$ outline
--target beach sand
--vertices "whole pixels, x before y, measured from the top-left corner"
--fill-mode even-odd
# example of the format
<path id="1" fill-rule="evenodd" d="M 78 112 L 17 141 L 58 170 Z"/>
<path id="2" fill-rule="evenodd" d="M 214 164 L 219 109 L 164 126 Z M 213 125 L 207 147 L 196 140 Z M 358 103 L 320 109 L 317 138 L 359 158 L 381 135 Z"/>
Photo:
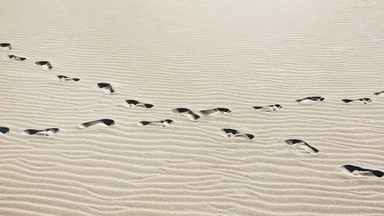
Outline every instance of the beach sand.
<path id="1" fill-rule="evenodd" d="M 349 172 L 343 165 L 351 165 L 384 172 L 384 94 L 372 94 L 384 90 L 384 2 L 367 0 L 309 0 L 236 1 L 228 0 L 196 1 L 122 1 L 8 1 L 2 0 L 0 12 L 0 43 L 11 43 L 12 50 L 0 49 L 0 127 L 8 127 L 10 132 L 0 135 L 0 215 L 202 215 L 206 216 L 243 215 L 384 215 L 384 180 L 367 172 Z M 286 143 L 286 139 L 299 139 L 317 149 L 318 153 Z M 176 108 L 187 108 L 201 117 L 197 121 L 171 111 Z M 115 123 L 108 127 L 102 123 L 80 129 L 81 123 L 110 118 Z M 228 108 L 232 113 L 201 115 L 198 111 L 216 108 Z M 241 134 L 253 134 L 252 141 L 244 136 L 225 137 L 224 128 L 235 129 Z M 158 121 L 171 119 L 174 123 L 163 128 L 161 123 L 139 127 L 139 121 Z M 312 96 L 325 97 L 321 102 L 299 103 L 294 100 Z M 154 105 L 150 108 L 127 106 L 126 99 Z M 371 103 L 343 103 L 341 99 L 371 98 Z M 38 61 L 49 61 L 53 68 L 48 71 L 34 64 Z M 250 108 L 279 104 L 283 107 L 275 111 Z M 23 130 L 30 129 L 42 130 L 57 127 L 57 133 L 51 130 L 30 135 Z M 97 83 L 109 83 L 115 92 L 99 88 Z M 6 60 L 8 55 L 26 57 L 25 61 Z M 81 80 L 60 81 L 57 74 Z"/>

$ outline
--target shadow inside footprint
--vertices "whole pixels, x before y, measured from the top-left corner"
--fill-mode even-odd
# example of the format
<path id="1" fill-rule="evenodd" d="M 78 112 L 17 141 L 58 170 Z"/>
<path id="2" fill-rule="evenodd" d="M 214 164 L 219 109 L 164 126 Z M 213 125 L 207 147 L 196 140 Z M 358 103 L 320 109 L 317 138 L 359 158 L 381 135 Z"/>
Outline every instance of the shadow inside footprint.
<path id="1" fill-rule="evenodd" d="M 150 125 L 155 126 L 166 127 L 171 125 L 175 122 L 173 120 L 169 119 L 164 119 L 166 120 L 156 121 L 141 121 L 137 124 L 140 126 L 145 126 Z"/>
<path id="2" fill-rule="evenodd" d="M 155 105 L 151 104 L 147 104 L 142 102 L 140 102 L 136 100 L 125 100 L 125 101 L 128 105 L 130 107 L 138 107 L 147 108 L 151 108 Z"/>
<path id="3" fill-rule="evenodd" d="M 295 146 L 304 150 L 308 153 L 315 154 L 319 152 L 319 150 L 309 145 L 309 144 L 302 140 L 296 139 L 289 139 L 285 140 L 285 143 L 289 145 Z"/>
<path id="4" fill-rule="evenodd" d="M 0 43 L 0 47 L 4 50 L 11 50 L 12 48 L 11 44 L 7 43 Z"/>
<path id="5" fill-rule="evenodd" d="M 78 127 L 82 128 L 86 128 L 99 124 L 105 125 L 109 127 L 109 126 L 113 126 L 115 123 L 115 121 L 111 119 L 99 119 L 101 120 L 96 120 L 83 123 Z"/>
<path id="6" fill-rule="evenodd" d="M 369 98 L 361 98 L 357 99 L 343 99 L 341 100 L 345 103 L 360 102 L 364 104 L 367 104 L 372 102 L 373 101 Z"/>
<path id="7" fill-rule="evenodd" d="M 318 96 L 309 96 L 311 97 L 307 97 L 300 99 L 296 99 L 296 102 L 300 103 L 303 102 L 321 102 L 325 100 L 325 98 Z"/>
<path id="8" fill-rule="evenodd" d="M 225 128 L 221 130 L 223 131 L 225 136 L 228 137 L 233 137 L 246 138 L 252 140 L 254 137 L 254 135 L 245 133 L 242 133 L 237 130 L 228 128 Z"/>
<path id="9" fill-rule="evenodd" d="M 47 70 L 51 69 L 53 68 L 50 62 L 48 61 L 39 61 L 35 62 L 35 65 L 40 66 L 44 69 Z"/>
<path id="10" fill-rule="evenodd" d="M 384 174 L 382 171 L 378 170 L 374 170 L 362 168 L 357 166 L 349 165 L 344 165 L 343 168 L 344 168 L 350 173 L 353 175 L 362 176 L 375 176 L 379 178 L 381 178 Z"/>
<path id="11" fill-rule="evenodd" d="M 58 133 L 60 131 L 59 128 L 50 128 L 42 130 L 31 129 L 27 129 L 23 131 L 24 134 L 29 135 L 33 135 L 48 136 Z"/>
<path id="12" fill-rule="evenodd" d="M 73 81 L 77 82 L 81 80 L 78 78 L 73 78 L 62 75 L 58 75 L 57 77 L 58 77 L 60 81 Z"/>
<path id="13" fill-rule="evenodd" d="M 227 108 L 215 108 L 211 109 L 203 110 L 199 111 L 201 114 L 206 116 L 212 114 L 218 114 L 231 113 L 231 110 Z"/>
<path id="14" fill-rule="evenodd" d="M 27 59 L 23 57 L 19 57 L 14 55 L 8 55 L 8 57 L 10 60 L 23 61 Z"/>
<path id="15" fill-rule="evenodd" d="M 10 132 L 10 129 L 7 127 L 0 127 L 0 132 L 1 134 L 5 134 Z"/>
<path id="16" fill-rule="evenodd" d="M 192 120 L 196 120 L 200 118 L 200 116 L 196 114 L 189 109 L 187 108 L 175 108 L 171 110 L 173 111 L 173 112 L 178 114 L 183 115 L 187 117 Z"/>
<path id="17" fill-rule="evenodd" d="M 104 90 L 106 94 L 107 93 L 111 94 L 115 93 L 115 91 L 109 83 L 97 83 L 98 87 Z"/>

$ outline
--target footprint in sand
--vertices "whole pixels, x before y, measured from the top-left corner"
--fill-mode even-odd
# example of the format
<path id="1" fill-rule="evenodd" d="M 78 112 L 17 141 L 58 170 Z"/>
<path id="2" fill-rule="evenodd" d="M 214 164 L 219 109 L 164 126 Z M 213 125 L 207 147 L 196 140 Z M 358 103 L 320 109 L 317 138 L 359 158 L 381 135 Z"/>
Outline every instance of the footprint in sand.
<path id="1" fill-rule="evenodd" d="M 384 175 L 384 173 L 382 171 L 378 170 L 374 170 L 362 168 L 357 166 L 349 165 L 345 165 L 342 167 L 351 174 L 353 175 L 360 176 L 375 176 L 379 178 L 383 177 Z"/>
<path id="2" fill-rule="evenodd" d="M 11 44 L 7 43 L 0 43 L 0 48 L 3 50 L 11 50 L 12 48 Z"/>
<path id="3" fill-rule="evenodd" d="M 257 110 L 259 110 L 269 112 L 276 111 L 283 108 L 282 107 L 280 104 L 271 104 L 273 105 L 261 106 L 253 106 L 252 109 Z"/>
<path id="4" fill-rule="evenodd" d="M 7 56 L 8 60 L 22 61 L 26 60 L 26 58 L 13 55 L 9 55 Z"/>
<path id="5" fill-rule="evenodd" d="M 315 154 L 319 152 L 317 149 L 309 145 L 309 144 L 302 140 L 296 139 L 288 139 L 284 141 L 286 142 L 285 143 L 304 150 L 308 153 L 313 154 Z"/>
<path id="6" fill-rule="evenodd" d="M 28 135 L 35 135 L 44 136 L 48 136 L 58 133 L 60 131 L 59 128 L 49 128 L 47 129 L 41 130 L 31 129 L 27 129 L 23 131 L 23 134 Z"/>
<path id="7" fill-rule="evenodd" d="M 136 107 L 147 108 L 151 108 L 155 105 L 149 104 L 145 104 L 147 103 L 140 102 L 136 100 L 125 100 L 126 104 L 130 107 Z"/>
<path id="8" fill-rule="evenodd" d="M 50 62 L 48 61 L 39 61 L 35 62 L 36 67 L 37 66 L 41 66 L 43 69 L 48 70 L 52 69 L 53 68 Z"/>
<path id="9" fill-rule="evenodd" d="M 202 115 L 207 116 L 213 114 L 220 114 L 231 113 L 231 110 L 227 108 L 212 108 L 214 109 L 201 110 L 199 111 Z"/>
<path id="10" fill-rule="evenodd" d="M 108 94 L 112 94 L 116 92 L 115 91 L 109 83 L 97 83 L 98 87 L 102 89 L 104 92 L 104 93 Z"/>
<path id="11" fill-rule="evenodd" d="M 174 124 L 174 121 L 170 119 L 164 119 L 166 120 L 156 121 L 141 121 L 137 124 L 140 126 L 148 126 L 146 125 L 155 126 L 166 127 L 171 125 Z"/>
<path id="12" fill-rule="evenodd" d="M 60 81 L 75 81 L 76 82 L 81 80 L 78 78 L 73 78 L 62 75 L 58 75 L 57 77 L 58 77 Z"/>
<path id="13" fill-rule="evenodd" d="M 82 129 L 85 128 L 86 128 L 100 124 L 103 125 L 110 127 L 108 126 L 113 126 L 115 123 L 115 121 L 111 119 L 99 119 L 101 120 L 96 120 L 83 123 L 78 127 Z"/>
<path id="14" fill-rule="evenodd" d="M 296 102 L 300 103 L 315 102 L 320 102 L 324 101 L 325 98 L 318 96 L 310 96 L 312 97 L 307 97 L 300 99 L 296 99 Z"/>
<path id="15" fill-rule="evenodd" d="M 373 101 L 369 98 L 361 98 L 357 99 L 342 99 L 343 102 L 348 104 L 349 103 L 357 103 L 368 104 L 372 102 Z"/>
<path id="16" fill-rule="evenodd" d="M 10 132 L 10 129 L 6 127 L 0 127 L 0 134 L 5 134 Z"/>
<path id="17" fill-rule="evenodd" d="M 243 138 L 251 140 L 254 138 L 254 135 L 245 133 L 242 133 L 237 130 L 233 129 L 225 128 L 220 130 L 223 132 L 224 136 L 229 137 Z"/>
<path id="18" fill-rule="evenodd" d="M 379 91 L 381 92 L 374 92 L 374 95 L 378 96 L 384 93 L 384 91 Z"/>
<path id="19" fill-rule="evenodd" d="M 196 120 L 200 118 L 201 117 L 190 110 L 191 109 L 185 108 L 176 108 L 171 110 L 173 111 L 173 112 L 178 114 L 183 115 L 187 117 L 192 120 Z"/>

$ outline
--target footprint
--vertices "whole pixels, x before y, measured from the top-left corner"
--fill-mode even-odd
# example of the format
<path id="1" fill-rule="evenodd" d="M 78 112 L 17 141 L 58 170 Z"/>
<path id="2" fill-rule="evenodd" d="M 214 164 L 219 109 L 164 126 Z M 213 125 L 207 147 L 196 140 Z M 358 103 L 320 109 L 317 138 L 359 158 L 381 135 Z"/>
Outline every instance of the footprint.
<path id="1" fill-rule="evenodd" d="M 198 111 L 202 114 L 206 116 L 212 114 L 217 114 L 232 113 L 230 112 L 232 111 L 227 108 L 215 108 L 213 109 L 204 110 Z"/>
<path id="2" fill-rule="evenodd" d="M 151 108 L 155 105 L 150 104 L 146 104 L 135 100 L 125 100 L 125 101 L 128 105 L 130 107 L 136 107 L 147 108 Z"/>
<path id="3" fill-rule="evenodd" d="M 292 146 L 300 148 L 306 151 L 307 153 L 314 154 L 318 153 L 319 151 L 315 148 L 309 145 L 309 144 L 302 140 L 296 139 L 288 139 L 284 141 L 286 142 L 285 143 L 289 145 L 293 145 Z"/>
<path id="4" fill-rule="evenodd" d="M 366 104 L 370 103 L 373 101 L 369 98 L 361 98 L 357 99 L 343 99 L 341 100 L 345 103 L 357 103 L 355 102 Z"/>
<path id="5" fill-rule="evenodd" d="M 8 59 L 10 60 L 23 61 L 27 59 L 23 57 L 19 57 L 14 55 L 8 55 Z"/>
<path id="6" fill-rule="evenodd" d="M 145 126 L 150 125 L 155 126 L 166 127 L 171 125 L 175 122 L 173 120 L 169 119 L 164 119 L 166 120 L 156 121 L 141 121 L 137 124 L 140 126 Z"/>
<path id="7" fill-rule="evenodd" d="M 108 94 L 112 94 L 116 92 L 115 91 L 109 83 L 97 83 L 98 87 L 102 89 L 104 92 L 104 93 Z"/>
<path id="8" fill-rule="evenodd" d="M 50 62 L 48 61 L 39 61 L 34 63 L 36 64 L 34 65 L 41 66 L 43 69 L 48 70 L 53 68 Z"/>
<path id="9" fill-rule="evenodd" d="M 81 80 L 78 78 L 73 78 L 62 75 L 58 75 L 57 77 L 58 77 L 60 81 L 76 81 L 76 82 Z"/>
<path id="10" fill-rule="evenodd" d="M 6 127 L 0 127 L 0 134 L 5 134 L 10 132 L 10 129 Z"/>
<path id="11" fill-rule="evenodd" d="M 384 174 L 382 171 L 376 170 L 367 169 L 356 166 L 350 165 L 344 165 L 343 168 L 347 170 L 350 174 L 358 176 L 375 176 L 379 178 L 381 178 Z"/>
<path id="12" fill-rule="evenodd" d="M 115 121 L 111 119 L 99 119 L 101 120 L 96 120 L 83 123 L 78 127 L 81 128 L 86 128 L 97 125 L 98 124 L 102 124 L 108 126 L 113 126 L 115 123 Z"/>
<path id="13" fill-rule="evenodd" d="M 264 106 L 253 106 L 252 109 L 265 111 L 267 112 L 276 111 L 283 108 L 282 107 L 280 104 L 271 104 L 273 105 L 269 105 L 262 107 Z"/>
<path id="14" fill-rule="evenodd" d="M 381 92 L 376 92 L 373 94 L 377 96 L 384 93 L 384 91 L 379 91 Z"/>
<path id="15" fill-rule="evenodd" d="M 172 111 L 178 114 L 186 116 L 190 119 L 192 120 L 196 120 L 200 118 L 201 117 L 190 110 L 191 109 L 185 108 L 174 108 L 176 109 L 172 109 Z"/>
<path id="16" fill-rule="evenodd" d="M 33 135 L 48 136 L 58 133 L 60 131 L 59 128 L 50 128 L 42 130 L 31 129 L 27 129 L 23 131 L 23 134 L 29 135 Z"/>
<path id="17" fill-rule="evenodd" d="M 300 103 L 305 102 L 303 103 L 310 102 L 320 102 L 324 101 L 325 98 L 318 96 L 312 96 L 310 97 L 306 97 L 301 99 L 297 99 L 296 102 Z"/>
<path id="18" fill-rule="evenodd" d="M 248 139 L 252 140 L 254 137 L 254 135 L 245 133 L 242 133 L 234 129 L 225 128 L 221 130 L 223 131 L 225 136 L 228 137 L 235 137 Z"/>
<path id="19" fill-rule="evenodd" d="M 0 45 L 1 49 L 6 50 L 11 50 L 12 49 L 11 44 L 7 43 L 0 43 Z"/>

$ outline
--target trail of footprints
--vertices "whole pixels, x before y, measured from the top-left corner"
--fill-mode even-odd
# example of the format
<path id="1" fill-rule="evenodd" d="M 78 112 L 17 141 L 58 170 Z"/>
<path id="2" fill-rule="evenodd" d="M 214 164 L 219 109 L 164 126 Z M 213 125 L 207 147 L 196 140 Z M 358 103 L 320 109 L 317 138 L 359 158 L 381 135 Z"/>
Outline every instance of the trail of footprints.
<path id="1" fill-rule="evenodd" d="M 221 107 L 203 110 L 199 110 L 198 114 L 187 108 L 181 108 L 183 107 L 171 109 L 175 113 L 184 116 L 191 120 L 195 121 L 199 120 L 201 116 L 208 116 L 218 114 L 229 114 L 232 112 L 230 109 Z M 380 178 L 384 176 L 383 172 L 379 170 L 374 170 L 351 165 L 344 165 L 342 168 L 348 173 L 357 176 L 372 176 Z M 291 148 L 306 152 L 306 153 L 315 155 L 319 153 L 319 150 L 301 139 L 288 139 L 284 142 Z M 250 133 L 241 132 L 235 129 L 229 128 L 224 128 L 220 130 L 222 135 L 229 138 L 249 140 L 253 140 L 255 136 Z M 27 129 L 22 132 L 26 135 L 45 136 L 50 136 L 60 132 L 60 128 L 48 128 L 46 129 Z M 115 121 L 111 119 L 100 119 L 82 123 L 77 127 L 83 129 L 100 125 L 108 127 L 115 125 Z M 174 121 L 170 119 L 164 119 L 166 120 L 146 121 L 141 121 L 136 124 L 140 126 L 146 126 L 167 127 L 173 125 Z M 142 108 L 149 109 L 153 107 L 153 104 L 146 103 L 131 99 L 125 101 L 124 105 L 133 108 Z M 279 104 L 270 104 L 272 105 L 258 106 L 251 107 L 252 110 L 256 110 L 268 112 L 278 111 L 284 107 Z M 326 98 L 319 96 L 310 96 L 308 97 L 294 100 L 298 103 L 310 103 L 323 102 Z M 114 94 L 115 91 L 111 84 L 103 82 L 96 84 L 105 94 Z M 360 98 L 356 99 L 342 99 L 341 101 L 347 104 L 355 103 L 368 104 L 373 101 L 369 98 Z M 54 68 L 49 61 L 38 61 L 33 64 L 46 70 L 50 70 Z M 63 75 L 57 75 L 58 79 L 61 81 L 72 81 L 77 82 L 81 80 L 78 78 L 74 78 Z M 18 61 L 25 61 L 27 58 L 14 55 L 7 55 L 4 59 Z M 6 51 L 13 50 L 11 44 L 7 43 L 0 43 L 0 49 Z M 7 127 L 0 126 L 0 135 L 4 135 L 10 133 L 11 130 Z M 384 94 L 384 91 L 381 91 L 372 93 L 377 96 Z"/>

